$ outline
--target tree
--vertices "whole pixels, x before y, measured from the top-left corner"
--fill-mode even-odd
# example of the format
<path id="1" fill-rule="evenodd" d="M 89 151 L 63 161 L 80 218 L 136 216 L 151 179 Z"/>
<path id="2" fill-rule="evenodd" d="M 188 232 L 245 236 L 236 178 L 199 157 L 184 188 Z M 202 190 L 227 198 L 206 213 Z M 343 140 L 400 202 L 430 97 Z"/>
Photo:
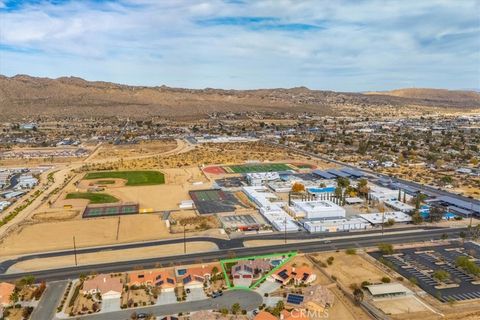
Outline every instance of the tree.
<path id="1" fill-rule="evenodd" d="M 429 220 L 432 222 L 437 222 L 441 221 L 445 213 L 444 209 L 442 207 L 438 206 L 431 206 L 429 210 Z"/>
<path id="2" fill-rule="evenodd" d="M 305 186 L 303 184 L 296 182 L 295 182 L 292 187 L 292 192 L 298 193 L 303 192 L 305 192 Z"/>
<path id="3" fill-rule="evenodd" d="M 338 177 L 337 180 L 337 186 L 343 189 L 346 189 L 350 184 L 350 180 L 348 178 L 344 177 Z"/>
<path id="4" fill-rule="evenodd" d="M 394 225 L 395 223 L 395 219 L 391 218 L 390 218 L 383 224 L 388 227 L 389 227 Z"/>
<path id="5" fill-rule="evenodd" d="M 239 311 L 240 313 L 241 307 L 239 303 L 234 303 L 231 308 L 232 315 L 233 314 L 237 314 Z"/>
<path id="6" fill-rule="evenodd" d="M 412 215 L 412 223 L 418 225 L 416 224 L 421 224 L 423 221 L 423 219 L 420 214 L 419 210 L 415 209 L 413 214 Z"/>
<path id="7" fill-rule="evenodd" d="M 443 282 L 449 279 L 450 278 L 450 274 L 444 270 L 442 269 L 438 269 L 436 270 L 435 270 L 432 276 L 436 279 L 442 282 Z"/>
<path id="8" fill-rule="evenodd" d="M 363 301 L 364 297 L 364 293 L 363 293 L 362 289 L 359 288 L 355 288 L 353 291 L 354 299 L 357 304 L 359 304 Z"/>
<path id="9" fill-rule="evenodd" d="M 452 184 L 453 182 L 453 178 L 450 176 L 446 176 L 448 175 L 444 176 L 440 179 L 440 180 L 443 185 L 445 185 Z"/>
<path id="10" fill-rule="evenodd" d="M 389 255 L 394 253 L 394 249 L 392 244 L 386 243 L 380 243 L 379 245 L 378 243 L 378 248 L 381 252 L 383 254 Z"/>

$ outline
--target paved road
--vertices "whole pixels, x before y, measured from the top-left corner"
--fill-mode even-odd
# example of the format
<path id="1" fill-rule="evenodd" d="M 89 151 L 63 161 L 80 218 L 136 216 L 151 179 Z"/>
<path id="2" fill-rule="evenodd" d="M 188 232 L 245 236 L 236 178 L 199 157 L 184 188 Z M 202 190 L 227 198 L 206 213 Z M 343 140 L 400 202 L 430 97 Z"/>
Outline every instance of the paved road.
<path id="1" fill-rule="evenodd" d="M 49 281 L 70 279 L 77 278 L 80 273 L 101 272 L 121 272 L 131 270 L 135 268 L 140 267 L 147 269 L 162 266 L 168 266 L 172 264 L 184 264 L 212 261 L 233 256 L 243 256 L 270 253 L 277 253 L 292 250 L 303 252 L 326 251 L 356 247 L 364 247 L 375 246 L 380 242 L 386 242 L 394 244 L 423 241 L 429 241 L 433 239 L 440 239 L 443 234 L 448 234 L 450 238 L 458 238 L 460 232 L 466 230 L 466 228 L 446 228 L 442 229 L 417 230 L 395 234 L 387 233 L 383 236 L 380 234 L 349 234 L 326 243 L 327 239 L 314 239 L 311 241 L 272 245 L 260 247 L 240 247 L 206 252 L 155 258 L 142 259 L 129 261 L 123 261 L 83 266 L 61 268 L 23 273 L 9 274 L 0 274 L 0 281 L 11 281 L 22 277 L 26 275 L 32 275 L 41 280 Z"/>
<path id="2" fill-rule="evenodd" d="M 272 233 L 270 234 L 259 234 L 243 236 L 230 239 L 222 239 L 214 237 L 191 237 L 185 240 L 191 242 L 201 241 L 214 243 L 220 249 L 228 249 L 244 247 L 244 241 L 249 240 L 283 240 L 286 234 L 280 233 Z M 168 244 L 183 243 L 183 238 L 176 238 L 174 239 L 167 239 L 114 245 L 90 247 L 77 249 L 76 253 L 81 254 L 138 248 L 145 248 L 155 246 Z M 0 274 L 5 273 L 10 267 L 19 262 L 35 259 L 66 256 L 75 254 L 73 250 L 61 250 L 63 251 L 45 252 L 43 253 L 29 254 L 0 262 Z M 346 235 L 360 234 L 359 232 L 345 233 L 335 233 L 325 234 L 323 233 L 311 234 L 304 231 L 302 232 L 287 233 L 287 239 L 298 240 L 321 239 Z M 386 229 L 384 233 L 421 229 L 440 229 L 439 227 L 425 226 L 411 226 L 403 228 Z M 381 233 L 381 229 L 373 229 L 375 230 L 362 231 L 360 235 L 375 234 Z"/>
<path id="3" fill-rule="evenodd" d="M 232 290 L 224 292 L 222 297 L 214 299 L 208 299 L 196 301 L 179 303 L 157 306 L 151 306 L 142 308 L 138 308 L 107 313 L 101 313 L 93 315 L 84 316 L 79 319 L 94 320 L 128 320 L 133 312 L 140 313 L 138 312 L 151 313 L 157 316 L 176 314 L 180 312 L 184 313 L 203 310 L 218 310 L 222 308 L 226 308 L 230 309 L 233 304 L 237 302 L 241 305 L 241 309 L 249 311 L 253 310 L 263 303 L 263 298 L 256 292 L 248 290 Z"/>
<path id="4" fill-rule="evenodd" d="M 61 281 L 49 282 L 45 291 L 40 300 L 38 306 L 34 310 L 31 316 L 30 320 L 42 320 L 53 319 L 56 312 L 56 309 L 60 302 L 62 298 L 69 281 Z"/>

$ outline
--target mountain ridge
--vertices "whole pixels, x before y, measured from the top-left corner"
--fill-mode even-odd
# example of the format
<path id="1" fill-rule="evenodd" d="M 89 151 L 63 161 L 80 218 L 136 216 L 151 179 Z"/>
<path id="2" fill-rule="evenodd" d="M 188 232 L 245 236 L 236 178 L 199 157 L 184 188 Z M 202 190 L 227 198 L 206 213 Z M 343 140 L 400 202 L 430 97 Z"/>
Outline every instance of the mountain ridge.
<path id="1" fill-rule="evenodd" d="M 384 92 L 357 93 L 351 92 L 339 92 L 323 90 L 313 90 L 305 87 L 239 90 L 210 88 L 200 89 L 176 88 L 163 85 L 159 86 L 135 86 L 102 81 L 90 81 L 77 77 L 60 77 L 55 79 L 25 75 L 18 75 L 10 77 L 0 75 L 0 112 L 7 116 L 27 116 L 33 113 L 48 116 L 65 114 L 67 116 L 85 116 L 92 113 L 101 116 L 133 116 L 202 117 L 215 112 L 264 112 L 315 113 L 321 115 L 337 115 L 349 108 L 405 108 L 411 106 L 421 106 L 437 108 L 472 109 L 480 108 L 480 92 L 434 89 L 401 89 Z"/>

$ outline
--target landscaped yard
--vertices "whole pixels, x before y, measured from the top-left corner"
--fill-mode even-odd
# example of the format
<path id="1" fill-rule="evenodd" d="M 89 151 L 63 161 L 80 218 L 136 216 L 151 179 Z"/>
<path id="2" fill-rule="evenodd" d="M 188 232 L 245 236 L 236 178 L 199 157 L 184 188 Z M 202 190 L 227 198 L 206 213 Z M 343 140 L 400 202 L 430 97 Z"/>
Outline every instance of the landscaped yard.
<path id="1" fill-rule="evenodd" d="M 108 194 L 102 193 L 91 193 L 87 192 L 83 193 L 81 192 L 77 192 L 75 193 L 71 193 L 67 194 L 66 199 L 85 199 L 90 201 L 90 205 L 91 204 L 115 203 L 118 202 L 120 200 L 115 197 Z"/>
<path id="2" fill-rule="evenodd" d="M 164 174 L 158 171 L 106 171 L 104 172 L 97 172 L 87 173 L 84 178 L 88 180 L 99 179 L 122 179 L 127 180 L 126 186 L 140 186 L 151 185 L 164 184 L 165 182 Z"/>

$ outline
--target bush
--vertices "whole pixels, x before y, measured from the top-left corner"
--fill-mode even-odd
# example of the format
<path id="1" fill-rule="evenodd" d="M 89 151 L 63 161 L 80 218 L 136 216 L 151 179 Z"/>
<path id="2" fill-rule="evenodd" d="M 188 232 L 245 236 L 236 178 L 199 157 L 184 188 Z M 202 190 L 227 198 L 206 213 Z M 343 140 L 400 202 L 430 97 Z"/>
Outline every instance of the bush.
<path id="1" fill-rule="evenodd" d="M 389 277 L 385 276 L 383 277 L 382 277 L 381 281 L 384 283 L 390 283 L 391 281 L 391 279 Z"/>
<path id="2" fill-rule="evenodd" d="M 385 243 L 381 243 L 377 245 L 380 252 L 381 251 L 382 254 L 389 255 L 394 253 L 393 245 L 391 244 Z"/>
<path id="3" fill-rule="evenodd" d="M 350 249 L 346 249 L 346 251 L 345 251 L 347 255 L 355 255 L 356 253 L 356 249 L 354 248 L 348 248 Z"/>

